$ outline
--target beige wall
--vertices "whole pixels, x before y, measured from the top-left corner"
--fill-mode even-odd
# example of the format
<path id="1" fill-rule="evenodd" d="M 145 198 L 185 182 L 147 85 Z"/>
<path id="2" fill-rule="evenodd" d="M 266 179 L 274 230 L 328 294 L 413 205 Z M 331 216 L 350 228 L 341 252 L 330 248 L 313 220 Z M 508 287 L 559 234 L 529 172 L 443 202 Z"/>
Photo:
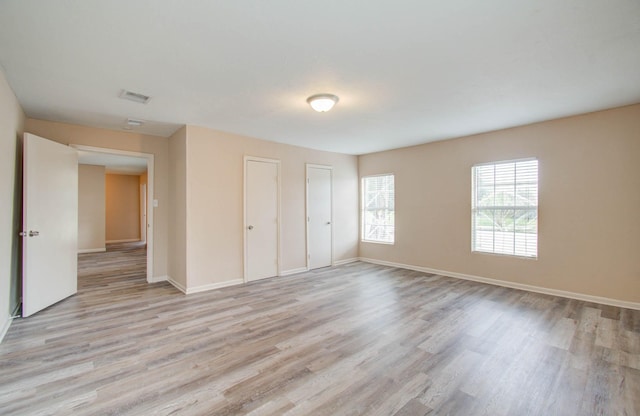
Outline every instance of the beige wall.
<path id="1" fill-rule="evenodd" d="M 161 278 L 167 275 L 168 214 L 169 195 L 168 190 L 168 138 L 139 134 L 131 132 L 118 131 L 94 128 L 70 124 L 33 119 L 26 119 L 25 131 L 66 144 L 79 144 L 89 146 L 154 154 L 154 198 L 158 200 L 159 206 L 153 210 L 154 231 L 153 238 L 154 254 L 153 277 Z"/>
<path id="2" fill-rule="evenodd" d="M 186 255 L 187 246 L 186 237 L 186 191 L 187 187 L 186 172 L 186 164 L 187 160 L 186 147 L 186 127 L 182 127 L 169 140 L 169 190 L 171 197 L 169 205 L 169 253 L 171 253 L 169 261 L 169 276 L 185 291 L 187 286 Z"/>
<path id="3" fill-rule="evenodd" d="M 364 175 L 390 172 L 395 174 L 396 206 L 396 243 L 391 246 L 360 242 L 360 253 L 362 257 L 602 297 L 640 303 L 640 144 L 640 105 L 626 107 L 473 136 L 362 156 L 359 160 L 359 174 Z M 537 260 L 471 253 L 470 230 L 471 167 L 478 163 L 536 156 L 539 160 L 539 248 Z"/>
<path id="4" fill-rule="evenodd" d="M 355 157 L 288 146 L 192 126 L 179 130 L 171 139 L 30 119 L 26 119 L 26 131 L 61 142 L 155 154 L 155 196 L 160 206 L 154 209 L 154 277 L 166 276 L 168 255 L 171 278 L 188 289 L 240 279 L 243 275 L 243 155 L 280 159 L 282 164 L 282 271 L 294 270 L 305 267 L 304 179 L 306 163 L 334 165 L 334 261 L 358 256 L 554 289 L 635 302 L 640 302 L 640 241 L 636 238 L 640 230 L 640 104 L 638 105 L 409 148 Z M 470 168 L 477 163 L 534 156 L 540 160 L 540 208 L 539 259 L 533 260 L 470 253 Z M 4 78 L 0 82 L 1 193 L 4 212 L 13 212 L 0 221 L 0 280 L 2 299 L 0 318 L 7 316 L 17 297 L 17 255 L 16 188 L 19 178 L 15 175 L 19 149 L 17 137 L 25 117 Z M 392 246 L 360 243 L 358 252 L 358 175 L 391 172 L 396 174 L 396 244 Z"/>
<path id="5" fill-rule="evenodd" d="M 105 167 L 92 165 L 79 164 L 78 169 L 78 248 L 80 252 L 101 250 L 105 250 L 105 219 L 106 215 L 105 190 Z"/>
<path id="6" fill-rule="evenodd" d="M 139 186 L 140 180 L 139 175 L 106 174 L 106 242 L 115 242 L 136 240 L 140 240 L 140 190 Z"/>
<path id="7" fill-rule="evenodd" d="M 20 292 L 20 261 L 19 252 L 21 243 L 17 233 L 21 227 L 21 172 L 22 136 L 25 120 L 25 115 L 14 94 L 7 82 L 4 73 L 0 70 L 0 338 L 4 335 L 11 314 L 19 302 Z"/>
<path id="8" fill-rule="evenodd" d="M 244 155 L 281 160 L 281 249 L 282 259 L 281 270 L 285 272 L 306 267 L 305 203 L 305 163 L 332 165 L 334 186 L 334 262 L 357 257 L 358 195 L 357 157 L 353 156 L 318 151 L 220 132 L 201 127 L 187 126 L 186 143 L 186 225 L 187 285 L 189 289 L 243 278 L 243 187 Z"/>

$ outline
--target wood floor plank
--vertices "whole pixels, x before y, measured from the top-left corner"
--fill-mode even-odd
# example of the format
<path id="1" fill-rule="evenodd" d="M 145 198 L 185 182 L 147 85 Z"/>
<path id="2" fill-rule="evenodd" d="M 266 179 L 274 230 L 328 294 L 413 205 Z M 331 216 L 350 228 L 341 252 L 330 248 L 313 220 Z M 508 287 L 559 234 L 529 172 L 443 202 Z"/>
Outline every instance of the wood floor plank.
<path id="1" fill-rule="evenodd" d="M 0 348 L 0 415 L 98 414 L 215 415 L 421 415 L 434 414 L 467 415 L 640 415 L 640 311 L 618 308 L 365 263 L 355 263 L 185 296 L 167 283 L 147 284 L 144 244 L 110 244 L 106 253 L 79 254 L 79 293 L 27 319 L 15 319 Z"/>

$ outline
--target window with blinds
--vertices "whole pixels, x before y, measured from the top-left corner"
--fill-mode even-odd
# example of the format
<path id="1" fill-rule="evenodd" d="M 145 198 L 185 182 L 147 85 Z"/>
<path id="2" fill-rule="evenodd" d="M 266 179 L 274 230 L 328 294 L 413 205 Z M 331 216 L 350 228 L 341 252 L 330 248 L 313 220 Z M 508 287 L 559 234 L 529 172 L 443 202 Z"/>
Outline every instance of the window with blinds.
<path id="1" fill-rule="evenodd" d="M 477 165 L 472 167 L 472 251 L 537 258 L 538 200 L 538 160 L 534 159 L 521 160 Z"/>
<path id="2" fill-rule="evenodd" d="M 361 204 L 362 210 L 361 214 L 362 224 L 362 241 L 394 244 L 395 225 L 394 216 L 394 201 L 395 197 L 394 190 L 394 174 L 389 175 L 367 176 L 362 178 L 362 199 Z"/>

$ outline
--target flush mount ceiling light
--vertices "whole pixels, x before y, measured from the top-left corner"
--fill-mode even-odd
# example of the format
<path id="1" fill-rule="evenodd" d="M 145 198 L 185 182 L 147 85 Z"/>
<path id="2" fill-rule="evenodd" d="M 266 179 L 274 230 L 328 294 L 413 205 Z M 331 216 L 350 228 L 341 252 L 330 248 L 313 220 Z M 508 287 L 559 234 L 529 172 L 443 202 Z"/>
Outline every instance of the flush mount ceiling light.
<path id="1" fill-rule="evenodd" d="M 318 112 L 326 112 L 332 109 L 339 100 L 337 96 L 330 94 L 317 94 L 309 97 L 307 101 L 314 110 Z"/>
<path id="2" fill-rule="evenodd" d="M 150 101 L 150 97 L 143 94 L 125 90 L 122 90 L 120 94 L 119 95 L 120 98 L 139 103 L 146 104 Z"/>

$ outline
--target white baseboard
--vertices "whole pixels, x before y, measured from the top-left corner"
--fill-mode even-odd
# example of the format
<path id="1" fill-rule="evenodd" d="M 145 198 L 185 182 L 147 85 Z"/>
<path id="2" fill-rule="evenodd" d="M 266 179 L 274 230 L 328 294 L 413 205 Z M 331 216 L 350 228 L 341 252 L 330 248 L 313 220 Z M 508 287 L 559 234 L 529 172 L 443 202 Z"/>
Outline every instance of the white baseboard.
<path id="1" fill-rule="evenodd" d="M 361 260 L 358 258 L 347 258 L 349 259 L 344 259 L 335 261 L 333 262 L 333 266 L 339 266 L 355 262 Z"/>
<path id="2" fill-rule="evenodd" d="M 221 288 L 225 287 L 232 286 L 244 283 L 244 279 L 236 279 L 228 281 L 214 283 L 193 287 L 188 288 L 172 279 L 170 276 L 166 276 L 166 281 L 167 281 L 179 290 L 185 294 L 189 295 L 190 294 L 202 292 Z"/>
<path id="3" fill-rule="evenodd" d="M 14 317 L 17 316 L 18 311 L 20 310 L 21 302 L 18 302 L 14 309 L 2 326 L 1 330 L 0 331 L 0 343 L 2 342 L 9 329 Z"/>
<path id="4" fill-rule="evenodd" d="M 81 254 L 87 253 L 106 252 L 106 248 L 94 248 L 92 249 L 78 249 L 78 253 Z"/>
<path id="5" fill-rule="evenodd" d="M 280 272 L 279 276 L 287 276 L 300 273 L 306 272 L 309 270 L 305 267 L 301 267 L 301 268 L 294 269 L 283 271 Z"/>
<path id="6" fill-rule="evenodd" d="M 182 292 L 182 293 L 186 294 L 186 288 L 180 283 L 174 280 L 169 276 L 167 276 L 167 281 L 172 285 Z"/>
<path id="7" fill-rule="evenodd" d="M 496 279 L 441 270 L 418 266 L 397 263 L 367 258 L 358 259 L 364 262 L 405 269 L 440 275 L 455 278 L 522 290 L 584 301 L 631 309 L 640 310 L 640 303 L 626 301 L 591 295 L 530 285 Z"/>
<path id="8" fill-rule="evenodd" d="M 165 275 L 163 276 L 154 276 L 147 282 L 150 283 L 155 283 L 167 281 L 169 280 L 169 276 Z"/>
<path id="9" fill-rule="evenodd" d="M 306 272 L 310 270 L 306 267 L 301 267 L 299 268 L 282 271 L 279 275 L 280 276 L 287 276 L 291 275 Z M 334 261 L 332 262 L 331 266 L 339 266 L 355 262 L 359 260 L 359 258 L 348 258 L 350 259 L 345 259 Z"/>
<path id="10" fill-rule="evenodd" d="M 117 243 L 136 242 L 140 242 L 142 241 L 138 238 L 134 238 L 136 239 L 126 239 L 112 240 L 108 240 L 104 243 L 110 244 L 108 243 Z"/>
<path id="11" fill-rule="evenodd" d="M 4 338 L 4 337 L 8 331 L 13 320 L 12 316 L 9 316 L 2 326 L 0 334 L 0 344 Z"/>
<path id="12" fill-rule="evenodd" d="M 235 279 L 229 281 L 213 283 L 194 287 L 190 287 L 186 289 L 186 294 L 190 294 L 207 291 L 221 288 L 231 286 L 239 285 L 244 283 L 244 279 Z"/>

